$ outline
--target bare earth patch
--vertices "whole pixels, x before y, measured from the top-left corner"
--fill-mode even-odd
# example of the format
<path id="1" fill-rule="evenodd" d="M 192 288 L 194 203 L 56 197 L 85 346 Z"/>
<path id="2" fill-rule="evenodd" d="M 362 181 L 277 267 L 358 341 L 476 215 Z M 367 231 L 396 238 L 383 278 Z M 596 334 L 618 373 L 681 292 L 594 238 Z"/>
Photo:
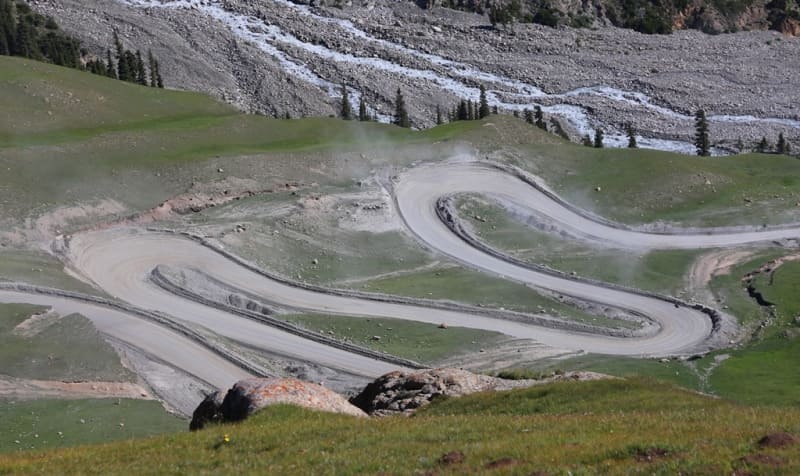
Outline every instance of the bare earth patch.
<path id="1" fill-rule="evenodd" d="M 49 398 L 65 398 L 69 399 L 88 398 L 119 398 L 152 400 L 153 396 L 143 387 L 135 383 L 123 382 L 104 382 L 100 381 L 88 382 L 66 382 L 47 380 L 19 379 L 0 375 L 0 398 L 30 399 Z"/>

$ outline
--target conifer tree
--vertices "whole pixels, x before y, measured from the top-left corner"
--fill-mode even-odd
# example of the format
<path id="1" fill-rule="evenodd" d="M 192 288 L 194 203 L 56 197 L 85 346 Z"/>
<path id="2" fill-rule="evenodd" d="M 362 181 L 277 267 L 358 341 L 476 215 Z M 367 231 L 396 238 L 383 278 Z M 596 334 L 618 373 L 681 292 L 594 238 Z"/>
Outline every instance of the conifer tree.
<path id="1" fill-rule="evenodd" d="M 604 133 L 602 129 L 598 128 L 595 132 L 594 140 L 593 144 L 595 148 L 603 148 Z"/>
<path id="2" fill-rule="evenodd" d="M 490 109 L 488 104 L 485 86 L 481 84 L 480 89 L 480 104 L 478 114 L 478 118 L 482 119 L 490 115 Z"/>
<path id="3" fill-rule="evenodd" d="M 163 79 L 160 72 L 160 66 L 158 60 L 155 60 L 154 64 L 155 66 L 155 73 L 157 81 L 157 87 L 163 89 L 164 87 Z"/>
<path id="4" fill-rule="evenodd" d="M 370 120 L 367 110 L 367 107 L 366 102 L 364 98 L 364 95 L 362 94 L 359 101 L 359 121 L 365 122 Z"/>
<path id="5" fill-rule="evenodd" d="M 467 102 L 467 120 L 474 120 L 475 118 L 474 112 L 475 112 L 473 103 L 470 99 Z"/>
<path id="6" fill-rule="evenodd" d="M 770 146 L 766 138 L 767 137 L 762 137 L 761 141 L 757 144 L 756 151 L 760 153 L 766 153 L 770 150 Z"/>
<path id="7" fill-rule="evenodd" d="M 533 112 L 529 109 L 526 108 L 524 111 L 524 118 L 527 123 L 533 125 L 534 123 L 534 117 Z"/>
<path id="8" fill-rule="evenodd" d="M 146 68 L 140 51 L 138 49 L 136 52 L 136 61 L 135 65 L 136 77 L 136 82 L 141 85 L 146 86 L 148 85 L 147 79 Z"/>
<path id="9" fill-rule="evenodd" d="M 777 144 L 776 149 L 776 153 L 779 154 L 783 155 L 788 153 L 787 147 L 787 143 L 782 132 L 779 135 Z"/>
<path id="10" fill-rule="evenodd" d="M 469 114 L 467 108 L 467 104 L 466 100 L 462 99 L 459 103 L 456 114 L 456 120 L 460 121 L 467 120 Z"/>
<path id="11" fill-rule="evenodd" d="M 513 110 L 512 113 L 513 117 L 518 118 L 519 118 L 519 111 L 517 110 Z"/>
<path id="12" fill-rule="evenodd" d="M 630 122 L 627 126 L 626 130 L 628 139 L 628 148 L 636 148 L 638 147 L 635 134 L 635 130 Z"/>
<path id="13" fill-rule="evenodd" d="M 116 66 L 113 60 L 110 49 L 107 49 L 107 76 L 114 79 L 118 79 Z"/>
<path id="14" fill-rule="evenodd" d="M 493 105 L 495 106 L 492 106 L 492 113 L 496 115 L 500 114 L 499 113 L 499 110 L 497 105 Z"/>
<path id="15" fill-rule="evenodd" d="M 582 145 L 586 146 L 587 147 L 593 147 L 593 143 L 591 137 L 587 134 L 585 135 L 584 135 L 581 141 Z"/>
<path id="16" fill-rule="evenodd" d="M 149 87 L 157 87 L 157 76 L 156 71 L 157 69 L 155 63 L 155 59 L 152 53 L 152 50 L 148 50 L 148 61 L 150 73 L 150 82 Z"/>
<path id="17" fill-rule="evenodd" d="M 708 128 L 708 124 L 704 110 L 700 109 L 695 114 L 695 145 L 698 156 L 710 156 L 710 146 Z"/>
<path id="18" fill-rule="evenodd" d="M 404 98 L 400 89 L 398 87 L 395 102 L 395 111 L 393 124 L 406 128 L 410 128 L 410 120 L 407 111 Z"/>
<path id="19" fill-rule="evenodd" d="M 441 125 L 444 123 L 442 115 L 440 106 L 437 103 L 436 110 L 436 123 L 437 125 Z"/>
<path id="20" fill-rule="evenodd" d="M 12 3 L 10 0 L 0 0 L 0 55 L 10 55 L 14 52 L 15 48 L 16 21 L 14 15 Z"/>
<path id="21" fill-rule="evenodd" d="M 547 126 L 544 120 L 543 112 L 540 106 L 536 105 L 534 115 L 535 121 L 535 125 L 539 128 L 543 130 L 547 131 Z"/>
<path id="22" fill-rule="evenodd" d="M 341 91 L 340 117 L 345 120 L 352 120 L 352 111 L 350 102 L 349 95 L 346 85 L 342 82 Z"/>

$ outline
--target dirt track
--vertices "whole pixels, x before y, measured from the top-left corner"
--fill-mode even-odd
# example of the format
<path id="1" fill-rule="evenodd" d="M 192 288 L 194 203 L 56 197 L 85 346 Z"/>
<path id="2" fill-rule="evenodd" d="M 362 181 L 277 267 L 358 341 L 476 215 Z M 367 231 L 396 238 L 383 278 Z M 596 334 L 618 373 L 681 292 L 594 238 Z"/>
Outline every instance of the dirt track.
<path id="1" fill-rule="evenodd" d="M 702 234 L 650 234 L 624 228 L 592 217 L 514 175 L 486 163 L 460 161 L 414 168 L 399 176 L 394 186 L 397 207 L 409 229 L 426 245 L 466 265 L 524 283 L 603 304 L 614 305 L 646 316 L 658 325 L 656 333 L 632 338 L 612 337 L 530 325 L 474 314 L 320 292 L 274 280 L 188 238 L 124 227 L 80 234 L 70 239 L 66 251 L 71 267 L 109 294 L 136 307 L 164 312 L 192 327 L 199 326 L 247 346 L 307 362 L 318 363 L 355 375 L 374 376 L 395 369 L 394 365 L 337 349 L 171 294 L 151 283 L 150 273 L 157 265 L 198 269 L 229 286 L 289 307 L 356 316 L 378 316 L 493 330 L 513 337 L 531 339 L 553 348 L 622 355 L 649 356 L 691 353 L 706 346 L 714 331 L 710 317 L 699 310 L 641 294 L 531 270 L 472 247 L 456 235 L 442 222 L 435 209 L 439 197 L 465 192 L 501 194 L 519 205 L 544 215 L 590 239 L 608 240 L 626 248 L 683 248 L 723 247 L 798 236 L 797 228 L 717 233 L 712 230 Z M 61 313 L 78 312 L 92 319 L 100 330 L 209 383 L 221 387 L 248 374 L 201 345 L 159 325 L 121 311 L 59 297 L 37 295 L 0 291 L 0 301 L 51 305 Z"/>

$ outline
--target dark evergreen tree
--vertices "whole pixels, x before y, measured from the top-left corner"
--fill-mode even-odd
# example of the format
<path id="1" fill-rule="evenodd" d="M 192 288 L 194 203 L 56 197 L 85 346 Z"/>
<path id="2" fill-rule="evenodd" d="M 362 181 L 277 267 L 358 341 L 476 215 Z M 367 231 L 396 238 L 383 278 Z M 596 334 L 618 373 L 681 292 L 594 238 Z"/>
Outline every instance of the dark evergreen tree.
<path id="1" fill-rule="evenodd" d="M 140 51 L 138 49 L 136 52 L 136 61 L 135 65 L 136 77 L 136 82 L 141 85 L 146 86 L 148 85 L 146 68 Z"/>
<path id="2" fill-rule="evenodd" d="M 437 125 L 441 125 L 444 123 L 442 115 L 440 106 L 437 103 L 436 110 L 436 123 Z"/>
<path id="3" fill-rule="evenodd" d="M 475 114 L 475 110 L 473 102 L 470 100 L 467 101 L 468 115 L 467 120 L 472 120 L 476 119 Z"/>
<path id="4" fill-rule="evenodd" d="M 154 64 L 155 66 L 155 73 L 157 81 L 157 87 L 160 88 L 164 89 L 164 84 L 162 76 L 160 72 L 160 66 L 158 60 L 155 60 Z"/>
<path id="5" fill-rule="evenodd" d="M 593 142 L 590 136 L 587 134 L 586 136 L 585 134 L 581 140 L 582 145 L 589 147 L 593 147 Z"/>
<path id="6" fill-rule="evenodd" d="M 629 123 L 626 128 L 626 131 L 628 139 L 628 148 L 636 148 L 638 147 L 635 134 L 635 131 L 632 125 L 632 124 Z"/>
<path id="7" fill-rule="evenodd" d="M 468 120 L 469 112 L 468 114 L 467 104 L 466 100 L 462 99 L 459 103 L 458 108 L 456 114 L 456 120 L 462 121 L 464 120 Z"/>
<path id="8" fill-rule="evenodd" d="M 41 59 L 35 42 L 36 34 L 35 29 L 28 21 L 18 21 L 15 37 L 15 41 L 13 55 L 34 59 Z"/>
<path id="9" fill-rule="evenodd" d="M 776 147 L 776 153 L 781 155 L 788 154 L 787 145 L 788 145 L 786 141 L 782 132 L 780 133 L 779 134 L 778 141 Z"/>
<path id="10" fill-rule="evenodd" d="M 547 131 L 547 126 L 544 120 L 543 112 L 540 106 L 536 105 L 534 115 L 535 121 L 535 125 L 539 128 L 543 130 Z"/>
<path id="11" fill-rule="evenodd" d="M 346 85 L 343 83 L 341 87 L 341 94 L 340 111 L 339 116 L 344 120 L 352 120 L 352 111 L 350 102 L 349 95 Z"/>
<path id="12" fill-rule="evenodd" d="M 110 49 L 107 49 L 107 76 L 114 79 L 118 79 L 117 74 L 116 66 L 112 58 Z"/>
<path id="13" fill-rule="evenodd" d="M 527 109 L 524 109 L 524 118 L 526 122 L 532 125 L 534 124 L 534 116 L 533 112 L 529 109 L 525 108 Z"/>
<path id="14" fill-rule="evenodd" d="M 513 110 L 512 113 L 513 117 L 518 118 L 519 118 L 519 111 L 517 110 Z"/>
<path id="15" fill-rule="evenodd" d="M 770 146 L 766 138 L 767 137 L 762 137 L 761 141 L 757 144 L 756 151 L 760 153 L 765 153 L 769 152 L 770 148 Z"/>
<path id="16" fill-rule="evenodd" d="M 406 128 L 410 128 L 410 121 L 406 107 L 405 100 L 399 87 L 397 90 L 395 102 L 395 111 L 393 123 L 398 126 Z"/>
<path id="17" fill-rule="evenodd" d="M 704 110 L 700 109 L 695 114 L 695 145 L 698 156 L 710 156 L 710 146 L 708 124 Z"/>
<path id="18" fill-rule="evenodd" d="M 480 104 L 478 114 L 478 118 L 482 119 L 489 116 L 491 112 L 488 104 L 485 86 L 481 84 L 480 89 Z"/>
<path id="19" fill-rule="evenodd" d="M 493 105 L 495 106 L 492 106 L 492 113 L 496 115 L 500 114 L 499 113 L 499 110 L 497 105 Z"/>
<path id="20" fill-rule="evenodd" d="M 602 129 L 598 128 L 595 132 L 594 140 L 593 144 L 595 148 L 603 148 L 604 133 Z"/>
<path id="21" fill-rule="evenodd" d="M 363 93 L 362 94 L 359 101 L 359 121 L 365 122 L 370 120 L 370 118 L 367 111 L 367 107 L 365 99 Z"/>
<path id="22" fill-rule="evenodd" d="M 550 117 L 551 128 L 552 132 L 566 140 L 570 140 L 569 136 L 563 128 L 561 124 L 555 117 Z"/>
<path id="23" fill-rule="evenodd" d="M 15 46 L 16 22 L 13 7 L 11 0 L 0 0 L 0 55 L 9 55 L 14 54 Z"/>
<path id="24" fill-rule="evenodd" d="M 148 64 L 150 72 L 150 82 L 149 87 L 157 87 L 157 79 L 156 70 L 155 59 L 153 55 L 152 50 L 148 50 Z"/>

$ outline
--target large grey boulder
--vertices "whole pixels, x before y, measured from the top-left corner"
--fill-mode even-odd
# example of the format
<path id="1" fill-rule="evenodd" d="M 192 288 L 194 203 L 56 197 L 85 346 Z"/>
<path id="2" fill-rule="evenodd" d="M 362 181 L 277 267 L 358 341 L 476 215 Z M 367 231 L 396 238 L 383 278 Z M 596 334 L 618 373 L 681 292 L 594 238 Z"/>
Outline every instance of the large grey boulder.
<path id="1" fill-rule="evenodd" d="M 590 380 L 608 377 L 590 372 L 571 372 L 540 379 L 511 380 L 477 374 L 465 370 L 452 368 L 422 370 L 411 372 L 395 371 L 385 374 L 369 384 L 361 393 L 350 399 L 351 403 L 370 415 L 387 415 L 400 413 L 409 414 L 418 408 L 441 396 L 456 397 L 484 391 L 498 391 L 529 387 L 559 380 Z"/>
<path id="2" fill-rule="evenodd" d="M 198 430 L 210 423 L 240 421 L 267 406 L 279 404 L 295 405 L 315 410 L 364 417 L 365 413 L 351 404 L 342 396 L 322 386 L 291 378 L 253 378 L 239 381 L 226 393 L 219 391 L 206 397 L 195 410 L 190 426 L 190 430 Z"/>

